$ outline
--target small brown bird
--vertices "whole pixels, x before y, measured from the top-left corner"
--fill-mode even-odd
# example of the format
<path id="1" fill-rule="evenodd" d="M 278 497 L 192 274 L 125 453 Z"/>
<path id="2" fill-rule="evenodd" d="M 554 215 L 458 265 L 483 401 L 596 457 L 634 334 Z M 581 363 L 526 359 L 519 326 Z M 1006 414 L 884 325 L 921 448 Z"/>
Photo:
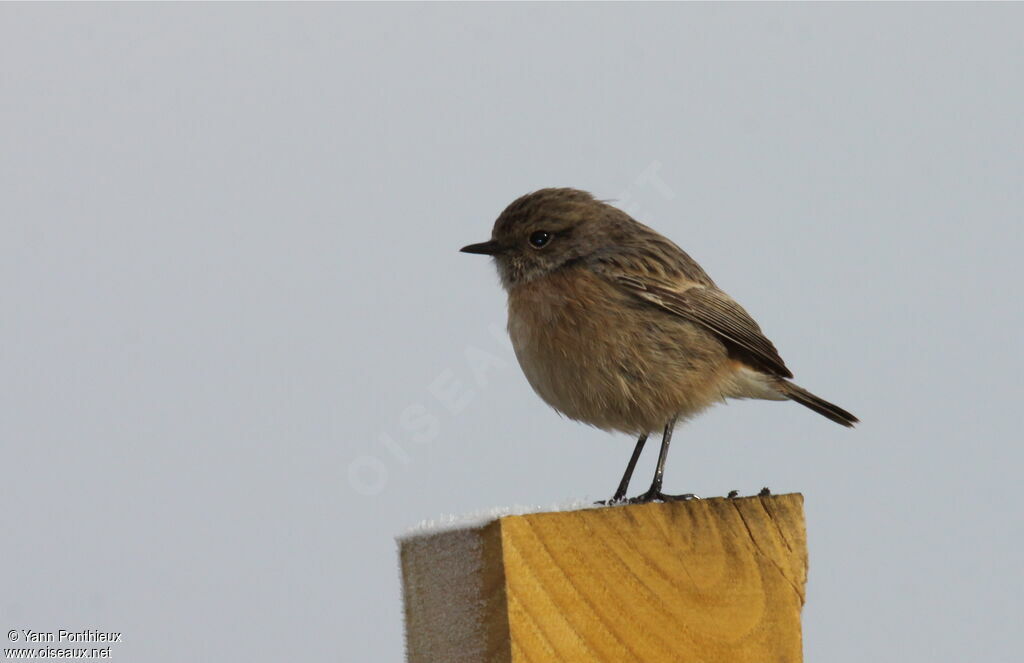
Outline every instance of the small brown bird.
<path id="1" fill-rule="evenodd" d="M 795 401 L 848 428 L 858 421 L 854 415 L 790 382 L 791 374 L 774 346 L 747 312 L 717 286 L 694 260 L 671 241 L 612 206 L 581 190 L 549 187 L 521 197 L 509 205 L 496 220 L 490 241 L 463 247 L 460 251 L 493 256 L 503 285 L 508 294 L 508 329 L 518 361 L 532 387 L 544 401 L 566 416 L 608 431 L 619 431 L 640 436 L 612 502 L 624 500 L 631 476 L 649 434 L 664 429 L 656 472 L 650 490 L 631 501 L 685 499 L 693 496 L 662 494 L 665 463 L 674 425 L 729 397 Z"/>

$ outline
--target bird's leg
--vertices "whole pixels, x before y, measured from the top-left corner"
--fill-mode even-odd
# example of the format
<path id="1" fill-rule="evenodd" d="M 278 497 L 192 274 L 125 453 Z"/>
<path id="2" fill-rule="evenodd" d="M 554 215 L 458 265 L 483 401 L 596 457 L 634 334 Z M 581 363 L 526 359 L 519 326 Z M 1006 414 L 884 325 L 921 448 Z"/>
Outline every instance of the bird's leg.
<path id="1" fill-rule="evenodd" d="M 667 423 L 663 433 L 662 441 L 655 473 L 649 493 L 660 495 L 663 481 L 664 470 L 675 422 L 674 418 Z"/>
<path id="2" fill-rule="evenodd" d="M 665 426 L 656 471 L 650 489 L 645 493 L 628 501 L 632 503 L 645 503 L 658 500 L 663 501 L 672 501 L 693 499 L 698 497 L 692 494 L 668 495 L 662 493 L 664 470 L 676 418 L 673 417 Z"/>
<path id="3" fill-rule="evenodd" d="M 611 504 L 622 501 L 625 497 L 633 472 L 647 440 L 648 434 L 644 433 L 638 439 L 624 474 L 616 491 L 613 496 L 608 502 Z"/>

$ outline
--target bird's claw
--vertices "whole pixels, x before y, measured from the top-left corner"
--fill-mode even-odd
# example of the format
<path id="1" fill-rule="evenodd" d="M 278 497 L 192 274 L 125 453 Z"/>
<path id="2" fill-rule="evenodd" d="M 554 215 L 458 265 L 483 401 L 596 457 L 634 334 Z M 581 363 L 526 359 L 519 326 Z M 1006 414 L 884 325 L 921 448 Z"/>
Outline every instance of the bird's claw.
<path id="1" fill-rule="evenodd" d="M 669 495 L 659 491 L 649 490 L 641 495 L 621 501 L 627 504 L 644 504 L 652 502 L 663 502 L 686 501 L 696 499 L 702 499 L 697 495 L 690 493 L 675 495 Z"/>

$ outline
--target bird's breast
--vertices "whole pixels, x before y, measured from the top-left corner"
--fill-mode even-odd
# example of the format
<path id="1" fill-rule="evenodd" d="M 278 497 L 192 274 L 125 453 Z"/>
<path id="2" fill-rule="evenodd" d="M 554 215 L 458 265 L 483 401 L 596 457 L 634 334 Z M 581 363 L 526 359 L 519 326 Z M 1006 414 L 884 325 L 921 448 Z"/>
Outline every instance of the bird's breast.
<path id="1" fill-rule="evenodd" d="M 636 433 L 657 430 L 672 416 L 693 414 L 720 397 L 715 385 L 725 361 L 725 349 L 717 340 L 686 321 L 645 305 L 594 273 L 582 268 L 558 272 L 514 287 L 509 293 L 509 334 L 518 359 L 527 380 L 542 399 L 566 416 L 604 429 Z"/>

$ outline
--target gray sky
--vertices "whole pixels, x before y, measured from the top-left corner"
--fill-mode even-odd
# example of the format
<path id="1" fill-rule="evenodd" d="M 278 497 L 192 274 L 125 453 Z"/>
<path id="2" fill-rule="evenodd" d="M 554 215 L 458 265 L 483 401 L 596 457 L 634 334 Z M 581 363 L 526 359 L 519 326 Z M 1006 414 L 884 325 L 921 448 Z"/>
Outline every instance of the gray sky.
<path id="1" fill-rule="evenodd" d="M 850 432 L 792 403 L 733 403 L 677 429 L 666 489 L 706 494 L 801 491 L 805 496 L 812 570 L 803 624 L 809 661 L 1017 661 L 1024 590 L 1021 474 L 1022 268 L 1024 6 L 1014 5 L 349 5 L 0 5 L 0 9 L 0 371 L 1 627 L 8 629 L 122 630 L 118 660 L 399 660 L 404 646 L 394 536 L 425 518 L 492 507 L 610 496 L 634 443 L 560 418 L 531 392 L 504 337 L 504 298 L 488 260 L 456 253 L 459 246 L 488 238 L 494 217 L 516 196 L 542 186 L 576 186 L 613 199 L 685 248 L 756 317 L 804 386 L 860 415 L 863 425 Z M 650 450 L 638 470 L 637 488 L 648 482 L 655 454 Z"/>

